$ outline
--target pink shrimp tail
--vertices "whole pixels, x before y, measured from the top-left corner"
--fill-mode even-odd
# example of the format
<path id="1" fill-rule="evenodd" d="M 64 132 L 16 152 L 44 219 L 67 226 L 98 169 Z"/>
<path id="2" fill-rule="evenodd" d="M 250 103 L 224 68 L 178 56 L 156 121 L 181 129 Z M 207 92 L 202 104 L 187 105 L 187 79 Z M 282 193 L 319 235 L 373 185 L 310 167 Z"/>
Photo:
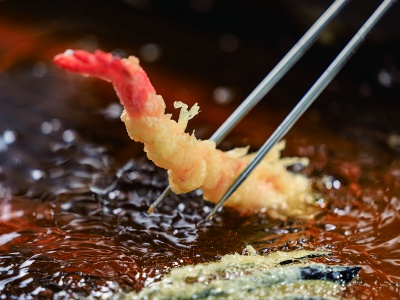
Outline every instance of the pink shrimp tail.
<path id="1" fill-rule="evenodd" d="M 97 49 L 93 54 L 83 50 L 68 50 L 63 53 L 55 56 L 54 61 L 58 66 L 72 72 L 95 77 L 108 81 L 112 81 L 116 91 L 122 104 L 130 116 L 134 116 L 146 114 L 154 114 L 149 109 L 149 103 L 147 103 L 155 93 L 155 89 L 150 82 L 144 70 L 139 65 L 138 60 L 134 58 L 128 59 L 121 59 Z"/>

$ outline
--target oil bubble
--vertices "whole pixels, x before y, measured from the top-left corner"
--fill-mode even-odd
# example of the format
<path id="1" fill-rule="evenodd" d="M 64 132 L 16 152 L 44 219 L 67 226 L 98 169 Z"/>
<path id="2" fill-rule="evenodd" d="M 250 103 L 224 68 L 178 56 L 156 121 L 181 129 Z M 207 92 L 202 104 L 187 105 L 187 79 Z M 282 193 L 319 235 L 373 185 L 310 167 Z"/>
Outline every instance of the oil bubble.
<path id="1" fill-rule="evenodd" d="M 142 46 L 139 50 L 139 54 L 141 58 L 142 59 L 147 62 L 154 62 L 160 59 L 162 52 L 161 47 L 158 45 L 154 43 L 150 43 Z"/>
<path id="2" fill-rule="evenodd" d="M 231 34 L 224 34 L 219 37 L 218 42 L 220 49 L 226 52 L 231 52 L 235 51 L 238 47 L 239 45 L 239 41 L 237 37 L 235 35 Z"/>
<path id="3" fill-rule="evenodd" d="M 46 175 L 44 171 L 43 170 L 35 169 L 33 170 L 31 170 L 31 177 L 36 181 L 40 180 L 46 177 L 44 176 Z"/>
<path id="4" fill-rule="evenodd" d="M 68 129 L 70 130 L 65 130 L 62 135 L 63 140 L 67 143 L 71 143 L 75 141 L 77 137 L 76 131 Z"/>
<path id="5" fill-rule="evenodd" d="M 17 137 L 16 132 L 12 130 L 5 130 L 3 134 L 3 140 L 5 144 L 11 144 L 15 142 Z"/>
<path id="6" fill-rule="evenodd" d="M 385 69 L 383 69 L 379 71 L 378 76 L 378 81 L 382 86 L 387 88 L 391 87 L 393 82 L 391 74 Z"/>
<path id="7" fill-rule="evenodd" d="M 221 105 L 225 105 L 231 103 L 234 98 L 234 93 L 232 89 L 227 87 L 221 86 L 219 87 L 217 87 L 213 92 L 213 98 L 216 103 Z"/>

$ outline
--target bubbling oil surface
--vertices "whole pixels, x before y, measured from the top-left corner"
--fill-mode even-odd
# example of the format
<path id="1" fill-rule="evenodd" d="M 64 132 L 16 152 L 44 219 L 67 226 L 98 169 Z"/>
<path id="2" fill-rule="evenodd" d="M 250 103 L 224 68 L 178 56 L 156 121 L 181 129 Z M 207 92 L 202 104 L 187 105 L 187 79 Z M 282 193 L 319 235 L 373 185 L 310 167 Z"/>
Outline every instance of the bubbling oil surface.
<path id="1" fill-rule="evenodd" d="M 277 250 L 314 249 L 331 251 L 334 255 L 316 260 L 328 264 L 361 265 L 362 269 L 358 279 L 343 290 L 343 297 L 362 299 L 395 299 L 400 293 L 400 184 L 400 161 L 396 152 L 371 144 L 367 147 L 358 146 L 358 142 L 337 141 L 330 145 L 315 144 L 311 133 L 304 139 L 289 139 L 287 154 L 309 156 L 312 164 L 303 172 L 315 180 L 315 188 L 325 200 L 321 202 L 321 212 L 312 220 L 298 219 L 278 220 L 261 213 L 245 217 L 232 210 L 225 209 L 210 222 L 200 223 L 210 210 L 211 204 L 202 200 L 200 191 L 181 196 L 171 195 L 150 216 L 146 212 L 148 207 L 165 187 L 167 183 L 166 173 L 155 166 L 141 155 L 125 160 L 126 139 L 114 136 L 112 143 L 105 137 L 123 129 L 117 121 L 104 115 L 104 110 L 72 105 L 67 100 L 71 95 L 60 96 L 59 90 L 66 87 L 52 76 L 32 82 L 21 80 L 18 90 L 11 80 L 3 77 L 1 84 L 3 88 L 0 115 L 0 299 L 66 299 L 80 297 L 110 297 L 114 294 L 138 290 L 159 279 L 173 267 L 217 260 L 224 254 L 244 251 L 246 244 L 252 244 L 262 255 Z M 58 103 L 49 107 L 47 99 Z M 79 111 L 79 118 L 69 118 Z M 44 91 L 39 89 L 40 84 L 47 87 Z"/>

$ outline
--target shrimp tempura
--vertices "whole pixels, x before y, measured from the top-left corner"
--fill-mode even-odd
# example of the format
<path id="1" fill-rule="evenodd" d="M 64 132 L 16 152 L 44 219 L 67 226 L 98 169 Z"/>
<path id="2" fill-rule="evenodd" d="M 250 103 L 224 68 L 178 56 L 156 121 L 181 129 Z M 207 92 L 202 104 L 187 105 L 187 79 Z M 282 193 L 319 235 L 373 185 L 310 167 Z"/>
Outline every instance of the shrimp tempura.
<path id="1" fill-rule="evenodd" d="M 197 104 L 189 110 L 185 104 L 179 102 L 174 105 L 182 110 L 178 122 L 172 120 L 170 115 L 165 115 L 165 103 L 161 96 L 157 95 L 144 70 L 140 67 L 138 59 L 132 56 L 127 59 L 120 59 L 110 54 L 98 50 L 92 54 L 81 50 L 68 50 L 64 53 L 57 55 L 54 60 L 57 65 L 70 71 L 100 78 L 107 81 L 111 81 L 124 108 L 121 118 L 125 123 L 129 136 L 134 140 L 144 144 L 144 149 L 149 159 L 153 161 L 157 166 L 167 169 L 171 188 L 176 193 L 185 193 L 200 188 L 204 191 L 204 199 L 217 203 L 238 175 L 251 160 L 251 155 L 246 155 L 247 150 L 242 149 L 225 152 L 216 149 L 216 144 L 209 140 L 199 140 L 194 136 L 185 132 L 187 121 L 199 112 Z M 284 146 L 283 141 L 271 150 L 262 162 L 236 192 L 231 196 L 225 205 L 233 207 L 244 213 L 249 213 L 263 209 L 272 209 L 285 210 L 289 213 L 298 212 L 305 203 L 310 201 L 311 197 L 310 182 L 305 176 L 288 172 L 286 167 L 294 162 L 307 163 L 306 159 L 291 158 L 280 158 L 280 153 Z"/>

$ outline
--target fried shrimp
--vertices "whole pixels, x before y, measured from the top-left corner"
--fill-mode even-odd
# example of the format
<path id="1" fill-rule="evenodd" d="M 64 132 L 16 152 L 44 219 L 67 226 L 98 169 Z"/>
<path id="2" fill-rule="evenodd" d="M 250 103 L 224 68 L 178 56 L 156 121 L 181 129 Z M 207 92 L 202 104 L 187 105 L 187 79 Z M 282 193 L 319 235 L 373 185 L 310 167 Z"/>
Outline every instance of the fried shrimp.
<path id="1" fill-rule="evenodd" d="M 171 188 L 176 193 L 185 193 L 199 188 L 203 189 L 205 199 L 216 203 L 238 175 L 251 160 L 252 155 L 247 155 L 247 149 L 242 148 L 224 152 L 216 149 L 216 144 L 209 140 L 198 140 L 195 136 L 185 132 L 188 121 L 200 111 L 196 103 L 190 110 L 184 103 L 175 102 L 175 107 L 182 109 L 177 122 L 171 119 L 171 115 L 165 114 L 165 103 L 161 96 L 157 95 L 144 70 L 140 67 L 138 58 L 132 56 L 127 59 L 120 59 L 110 54 L 98 50 L 92 54 L 81 50 L 68 50 L 64 53 L 57 55 L 54 60 L 57 65 L 69 71 L 100 78 L 107 81 L 111 81 L 124 108 L 121 118 L 125 124 L 129 135 L 133 140 L 144 144 L 144 149 L 149 159 L 153 161 L 157 166 L 167 169 Z M 239 189 L 232 195 L 225 205 L 233 207 L 243 213 L 249 213 L 265 208 L 292 211 L 296 212 L 307 202 L 311 199 L 310 181 L 302 175 L 287 171 L 287 166 L 296 163 L 307 164 L 307 160 L 298 158 L 281 158 L 280 153 L 284 146 L 284 141 L 275 146 Z"/>

